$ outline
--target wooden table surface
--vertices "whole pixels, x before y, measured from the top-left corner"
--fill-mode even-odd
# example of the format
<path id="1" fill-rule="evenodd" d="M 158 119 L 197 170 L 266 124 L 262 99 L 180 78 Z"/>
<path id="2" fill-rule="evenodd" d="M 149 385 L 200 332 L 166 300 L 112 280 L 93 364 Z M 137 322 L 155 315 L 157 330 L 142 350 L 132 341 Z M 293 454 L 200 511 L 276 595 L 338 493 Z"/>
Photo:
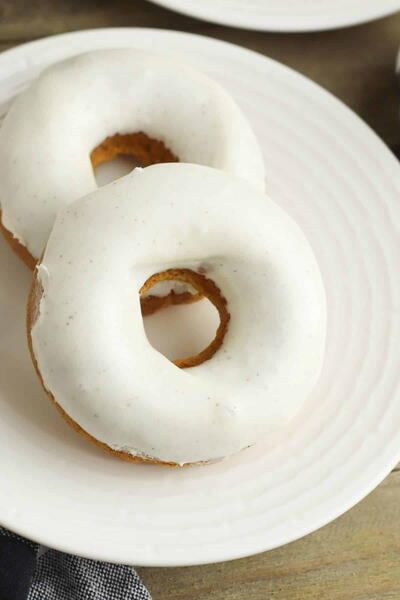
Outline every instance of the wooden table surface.
<path id="1" fill-rule="evenodd" d="M 398 120 L 399 96 L 394 75 L 395 54 L 400 42 L 400 14 L 364 25 L 337 31 L 306 34 L 278 34 L 240 30 L 209 24 L 165 10 L 144 0 L 0 0 L 0 50 L 37 38 L 66 31 L 98 27 L 137 26 L 165 28 L 187 31 L 223 39 L 258 51 L 297 69 L 335 94 L 362 116 L 390 146 L 400 146 L 400 126 Z M 334 522 L 305 538 L 273 551 L 245 559 L 214 565 L 168 569 L 156 568 L 140 568 L 140 574 L 156 600 L 400 600 L 400 469 L 396 468 L 379 487 L 357 506 Z"/>

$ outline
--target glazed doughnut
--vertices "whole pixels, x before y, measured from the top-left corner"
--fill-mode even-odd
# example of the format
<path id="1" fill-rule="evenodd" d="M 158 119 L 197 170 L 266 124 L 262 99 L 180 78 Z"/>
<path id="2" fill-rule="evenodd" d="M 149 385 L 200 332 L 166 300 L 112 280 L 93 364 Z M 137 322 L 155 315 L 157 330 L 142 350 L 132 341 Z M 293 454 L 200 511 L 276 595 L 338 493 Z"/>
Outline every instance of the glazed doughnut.
<path id="1" fill-rule="evenodd" d="M 294 415 L 314 387 L 323 361 L 325 332 L 325 294 L 317 262 L 303 233 L 281 208 L 243 180 L 203 166 L 174 163 L 139 169 L 60 210 L 43 256 L 38 265 L 28 307 L 28 332 L 33 360 L 46 390 L 72 425 L 103 448 L 127 460 L 142 459 L 177 465 L 206 462 L 228 456 L 267 437 Z M 213 342 L 199 355 L 171 362 L 149 344 L 143 326 L 139 296 L 164 279 L 184 281 L 214 302 L 221 319 Z"/>
<path id="2" fill-rule="evenodd" d="M 243 177 L 259 188 L 264 187 L 264 170 L 261 152 L 250 126 L 233 100 L 221 87 L 204 75 L 169 58 L 148 52 L 132 49 L 95 51 L 65 60 L 48 68 L 14 102 L 0 129 L 0 198 L 2 230 L 13 247 L 32 269 L 44 247 L 59 209 L 97 188 L 93 167 L 120 154 L 133 154 L 144 167 L 154 163 L 178 161 L 204 164 Z"/>

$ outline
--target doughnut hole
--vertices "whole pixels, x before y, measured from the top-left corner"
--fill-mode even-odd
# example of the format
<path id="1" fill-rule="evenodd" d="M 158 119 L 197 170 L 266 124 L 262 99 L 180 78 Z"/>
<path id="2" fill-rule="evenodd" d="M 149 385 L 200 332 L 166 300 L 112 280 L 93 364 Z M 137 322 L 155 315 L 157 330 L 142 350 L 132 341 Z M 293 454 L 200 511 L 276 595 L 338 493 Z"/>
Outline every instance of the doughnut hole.
<path id="1" fill-rule="evenodd" d="M 105 139 L 91 152 L 90 157 L 97 184 L 100 187 L 114 180 L 127 174 L 137 167 L 145 167 L 153 164 L 171 162 L 179 162 L 179 159 L 167 148 L 162 141 L 152 138 L 141 132 L 130 134 L 116 134 Z"/>
<path id="2" fill-rule="evenodd" d="M 156 273 L 148 278 L 139 290 L 144 320 L 144 327 L 149 343 L 181 369 L 196 366 L 210 359 L 222 345 L 229 323 L 230 315 L 227 309 L 227 302 L 221 291 L 213 281 L 205 276 L 190 269 L 170 269 Z M 157 284 L 164 281 L 173 282 L 182 282 L 194 290 L 194 294 L 188 291 L 176 294 L 172 291 L 167 295 L 162 297 L 149 295 L 143 296 Z"/>

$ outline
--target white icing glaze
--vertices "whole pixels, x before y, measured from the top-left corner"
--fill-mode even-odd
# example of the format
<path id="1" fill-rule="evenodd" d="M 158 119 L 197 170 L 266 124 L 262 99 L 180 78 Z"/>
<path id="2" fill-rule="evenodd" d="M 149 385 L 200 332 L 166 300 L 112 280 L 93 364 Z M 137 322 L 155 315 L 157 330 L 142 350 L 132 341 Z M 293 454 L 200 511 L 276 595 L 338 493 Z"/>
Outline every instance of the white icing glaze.
<path id="1" fill-rule="evenodd" d="M 32 330 L 33 350 L 45 384 L 66 412 L 89 433 L 111 447 L 179 463 L 202 461 L 227 456 L 264 438 L 294 414 L 315 385 L 323 360 L 325 328 L 325 295 L 320 273 L 310 246 L 298 226 L 268 197 L 240 180 L 206 167 L 186 164 L 163 164 L 136 171 L 63 209 L 57 217 L 38 274 L 44 290 L 38 319 Z M 150 275 L 166 268 L 181 267 L 195 268 L 207 264 L 207 276 L 213 279 L 227 299 L 231 318 L 224 342 L 213 358 L 197 367 L 181 370 L 150 346 L 145 334 L 137 291 Z"/>
<path id="2" fill-rule="evenodd" d="M 35 82 L 14 102 L 0 130 L 0 200 L 3 224 L 37 259 L 41 254 L 59 209 L 97 188 L 90 160 L 90 152 L 108 136 L 141 131 L 164 142 L 182 161 L 208 165 L 245 178 L 263 190 L 264 172 L 262 155 L 254 135 L 239 108 L 222 88 L 204 75 L 171 59 L 147 52 L 131 49 L 91 51 L 58 63 L 43 72 Z"/>

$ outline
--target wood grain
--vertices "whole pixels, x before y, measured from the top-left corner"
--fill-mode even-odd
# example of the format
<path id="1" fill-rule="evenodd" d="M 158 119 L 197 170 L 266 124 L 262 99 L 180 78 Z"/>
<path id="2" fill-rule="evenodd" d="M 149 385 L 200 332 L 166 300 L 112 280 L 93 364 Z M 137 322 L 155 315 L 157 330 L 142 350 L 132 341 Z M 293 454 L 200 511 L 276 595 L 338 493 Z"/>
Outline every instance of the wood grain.
<path id="1" fill-rule="evenodd" d="M 0 0 L 0 51 L 25 41 L 67 31 L 100 27 L 138 26 L 174 29 L 207 35 L 244 46 L 274 58 L 300 71 L 335 94 L 364 118 L 390 146 L 400 145 L 400 127 L 398 121 L 399 96 L 394 75 L 395 54 L 400 41 L 400 13 L 372 23 L 332 32 L 287 35 L 262 32 L 252 32 L 209 24 L 165 10 L 144 0 Z M 170 569 L 142 568 L 139 572 L 157 600 L 400 600 L 400 472 L 398 468 L 366 499 L 346 514 L 322 529 L 298 541 L 273 551 L 241 560 L 214 565 Z"/>

